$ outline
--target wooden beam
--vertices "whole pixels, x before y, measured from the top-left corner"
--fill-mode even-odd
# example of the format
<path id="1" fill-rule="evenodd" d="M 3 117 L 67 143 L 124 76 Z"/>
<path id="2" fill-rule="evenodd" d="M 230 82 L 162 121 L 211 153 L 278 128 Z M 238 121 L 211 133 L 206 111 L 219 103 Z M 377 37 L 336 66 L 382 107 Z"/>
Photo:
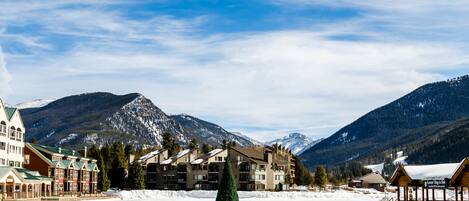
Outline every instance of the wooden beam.
<path id="1" fill-rule="evenodd" d="M 397 189 L 397 200 L 400 201 L 400 186 L 398 186 Z"/>
<path id="2" fill-rule="evenodd" d="M 443 201 L 446 201 L 446 188 L 444 188 L 443 191 Z"/>
<path id="3" fill-rule="evenodd" d="M 435 190 L 436 189 L 432 188 L 432 200 L 435 201 Z"/>
<path id="4" fill-rule="evenodd" d="M 455 187 L 455 195 L 456 201 L 458 201 L 458 187 Z"/>
<path id="5" fill-rule="evenodd" d="M 416 185 L 415 190 L 415 200 L 417 201 L 418 199 L 418 188 Z"/>
<path id="6" fill-rule="evenodd" d="M 460 191 L 461 195 L 460 194 L 461 197 L 461 201 L 464 201 L 463 197 L 464 199 L 464 188 L 465 187 L 461 186 L 461 193 Z"/>
<path id="7" fill-rule="evenodd" d="M 425 188 L 426 187 L 422 186 L 422 201 L 425 201 Z"/>

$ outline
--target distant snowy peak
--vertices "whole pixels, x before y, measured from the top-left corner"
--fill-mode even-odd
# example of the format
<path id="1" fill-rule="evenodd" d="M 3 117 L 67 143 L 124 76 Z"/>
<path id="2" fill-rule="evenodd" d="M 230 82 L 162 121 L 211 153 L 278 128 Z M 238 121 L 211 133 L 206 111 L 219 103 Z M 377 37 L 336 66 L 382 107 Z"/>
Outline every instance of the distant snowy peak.
<path id="1" fill-rule="evenodd" d="M 284 136 L 284 137 L 267 142 L 264 144 L 271 145 L 276 144 L 281 145 L 292 151 L 292 153 L 296 154 L 300 154 L 305 150 L 313 146 L 322 140 L 323 139 L 315 140 L 314 140 L 300 133 L 291 133 L 287 136 Z"/>
<path id="2" fill-rule="evenodd" d="M 255 145 L 263 145 L 265 144 L 261 142 L 250 137 L 239 132 L 229 132 L 232 134 L 245 139 L 251 142 Z"/>
<path id="3" fill-rule="evenodd" d="M 54 99 L 37 99 L 27 102 L 19 103 L 14 106 L 15 107 L 20 109 L 33 108 L 37 108 L 45 106 L 50 103 L 56 100 Z"/>

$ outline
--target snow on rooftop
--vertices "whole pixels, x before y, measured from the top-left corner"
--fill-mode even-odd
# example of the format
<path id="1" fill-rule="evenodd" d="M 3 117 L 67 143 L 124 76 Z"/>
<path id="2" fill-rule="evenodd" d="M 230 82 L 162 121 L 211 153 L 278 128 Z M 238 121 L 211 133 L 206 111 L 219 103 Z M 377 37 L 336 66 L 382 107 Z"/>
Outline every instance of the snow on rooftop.
<path id="1" fill-rule="evenodd" d="M 211 151 L 208 153 L 208 156 L 211 157 L 223 151 L 223 149 L 215 149 Z"/>
<path id="2" fill-rule="evenodd" d="M 408 163 L 405 161 L 408 157 L 409 156 L 401 156 L 397 158 L 393 161 L 394 166 L 395 165 L 402 164 L 404 165 Z"/>
<path id="3" fill-rule="evenodd" d="M 424 165 L 410 165 L 404 166 L 404 169 L 408 175 L 410 177 L 414 180 L 418 180 L 437 179 L 451 178 L 451 177 L 460 164 L 458 163 L 448 163 L 444 164 Z"/>
<path id="4" fill-rule="evenodd" d="M 154 156 L 159 154 L 160 153 L 159 150 L 155 150 L 157 151 L 153 151 L 141 157 L 140 157 L 139 161 L 144 161 Z"/>
<path id="5" fill-rule="evenodd" d="M 176 158 L 179 158 L 185 155 L 190 152 L 190 149 L 186 149 L 184 150 L 179 152 L 176 156 Z"/>
<path id="6" fill-rule="evenodd" d="M 203 162 L 205 160 L 201 158 L 200 158 L 198 159 L 197 159 L 191 162 L 191 164 L 199 164 Z"/>
<path id="7" fill-rule="evenodd" d="M 382 172 L 384 167 L 384 163 L 379 163 L 381 164 L 373 164 L 364 166 L 364 168 L 366 168 L 372 170 L 373 172 L 377 172 L 381 173 Z"/>
<path id="8" fill-rule="evenodd" d="M 162 164 L 169 164 L 173 162 L 173 158 L 170 158 L 161 162 L 159 163 Z"/>

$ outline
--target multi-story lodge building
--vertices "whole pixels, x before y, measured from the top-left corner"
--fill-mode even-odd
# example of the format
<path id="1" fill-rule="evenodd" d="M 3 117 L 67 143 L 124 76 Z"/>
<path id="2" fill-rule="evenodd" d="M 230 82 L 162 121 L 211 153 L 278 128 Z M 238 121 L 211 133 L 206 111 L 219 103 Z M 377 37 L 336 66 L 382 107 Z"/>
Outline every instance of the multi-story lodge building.
<path id="1" fill-rule="evenodd" d="M 86 147 L 84 152 L 84 156 L 80 156 L 80 154 L 74 150 L 52 147 L 41 145 L 27 143 L 25 147 L 25 157 L 30 159 L 29 163 L 25 163 L 25 168 L 36 171 L 43 175 L 52 178 L 52 195 L 93 194 L 97 193 L 97 182 L 99 169 L 98 168 L 95 159 L 89 158 L 86 155 Z"/>
<path id="2" fill-rule="evenodd" d="M 25 130 L 19 110 L 15 108 L 6 107 L 0 98 L 0 191 L 3 199 L 34 198 L 51 195 L 51 179 L 40 175 L 38 171 L 33 171 L 23 168 L 24 163 L 28 163 L 28 158 L 24 158 L 23 152 L 25 144 L 24 142 L 25 136 L 24 137 Z"/>
<path id="3" fill-rule="evenodd" d="M 223 168 L 223 164 L 226 158 L 230 157 L 234 174 L 237 182 L 237 186 L 239 190 L 253 191 L 256 190 L 286 190 L 294 181 L 294 171 L 295 169 L 293 156 L 287 149 L 275 145 L 271 147 L 248 147 L 246 148 L 234 147 L 227 149 L 216 149 L 206 154 L 199 155 L 197 149 L 191 150 L 187 149 L 180 152 L 173 156 L 168 158 L 167 152 L 163 151 L 159 152 L 155 151 L 140 158 L 139 161 L 144 167 L 146 171 L 146 178 L 147 188 L 154 189 L 187 190 L 214 190 L 218 189 L 218 184 L 221 179 Z"/>
<path id="4" fill-rule="evenodd" d="M 157 182 L 158 170 L 160 162 L 164 161 L 164 160 L 168 159 L 168 150 L 162 149 L 164 150 L 159 150 L 153 151 L 139 158 L 138 161 L 142 166 L 145 174 L 145 178 L 146 188 L 149 189 L 157 189 Z"/>
<path id="5" fill-rule="evenodd" d="M 195 190 L 218 190 L 218 185 L 221 180 L 223 166 L 225 159 L 228 155 L 228 151 L 225 149 L 214 149 L 208 153 L 201 156 L 197 159 L 190 162 L 191 166 L 191 171 L 187 179 L 187 186 Z"/>
<path id="6" fill-rule="evenodd" d="M 190 162 L 196 159 L 198 155 L 198 149 L 186 149 L 179 152 L 175 155 L 159 163 L 158 171 L 160 176 L 157 176 L 157 189 L 182 190 L 186 190 L 192 188 L 187 186 L 187 179 L 190 175 L 191 170 L 190 169 Z"/>
<path id="7" fill-rule="evenodd" d="M 234 175 L 237 180 L 237 185 L 239 190 L 245 190 L 249 191 L 258 190 L 285 190 L 288 185 L 285 185 L 285 181 L 286 175 L 289 171 L 289 161 L 287 157 L 283 157 L 278 153 L 274 153 L 274 149 L 266 147 L 258 147 L 240 148 L 234 147 L 229 150 L 229 157 L 233 164 L 232 166 Z"/>

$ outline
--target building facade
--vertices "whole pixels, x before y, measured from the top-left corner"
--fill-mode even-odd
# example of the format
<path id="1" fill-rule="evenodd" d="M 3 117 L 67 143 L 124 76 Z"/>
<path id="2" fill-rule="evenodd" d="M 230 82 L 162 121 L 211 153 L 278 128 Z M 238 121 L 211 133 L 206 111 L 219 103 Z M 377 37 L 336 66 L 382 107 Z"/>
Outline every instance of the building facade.
<path id="1" fill-rule="evenodd" d="M 26 143 L 25 146 L 25 158 L 29 158 L 29 161 L 24 164 L 25 168 L 36 171 L 52 179 L 52 195 L 66 195 L 89 194 L 96 194 L 97 190 L 98 174 L 99 170 L 95 159 L 89 158 L 86 155 L 86 150 L 84 151 L 85 155 L 81 157 L 78 151 L 41 145 Z"/>
<path id="2" fill-rule="evenodd" d="M 168 159 L 168 150 L 162 149 L 164 150 L 159 150 L 153 151 L 139 158 L 138 161 L 142 166 L 144 171 L 145 177 L 145 185 L 147 189 L 157 189 L 158 181 L 157 177 L 159 176 L 158 173 L 159 164 L 163 161 Z"/>
<path id="3" fill-rule="evenodd" d="M 266 190 L 286 190 L 294 180 L 294 159 L 292 154 L 287 150 L 279 146 L 274 145 L 270 147 L 235 147 L 227 149 L 215 149 L 206 154 L 199 154 L 197 149 L 190 150 L 188 149 L 182 151 L 173 156 L 168 157 L 167 152 L 161 151 L 162 152 L 155 151 L 140 158 L 139 161 L 144 167 L 146 171 L 146 178 L 147 188 L 151 189 L 174 190 L 217 190 L 222 176 L 224 162 L 228 156 L 232 163 L 233 172 L 236 179 L 238 189 L 247 191 Z"/>
<path id="4" fill-rule="evenodd" d="M 42 197 L 51 195 L 51 185 L 52 181 L 50 178 L 42 176 L 39 172 L 22 168 L 25 162 L 24 151 L 25 128 L 19 111 L 17 108 L 6 107 L 0 98 L 0 191 L 3 199 L 21 199 Z"/>

